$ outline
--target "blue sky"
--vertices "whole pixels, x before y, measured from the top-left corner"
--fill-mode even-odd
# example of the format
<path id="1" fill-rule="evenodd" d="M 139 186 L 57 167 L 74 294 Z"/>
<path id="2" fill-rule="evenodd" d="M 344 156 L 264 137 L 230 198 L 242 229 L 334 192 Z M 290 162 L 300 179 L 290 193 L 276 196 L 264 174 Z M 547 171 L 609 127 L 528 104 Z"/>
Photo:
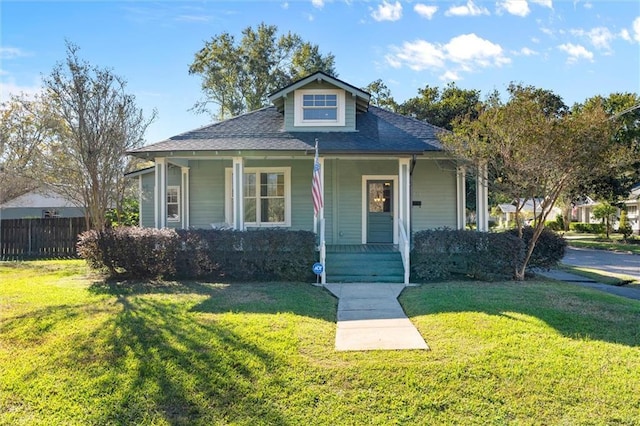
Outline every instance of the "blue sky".
<path id="1" fill-rule="evenodd" d="M 452 80 L 461 88 L 480 90 L 483 96 L 494 90 L 504 91 L 511 81 L 554 91 L 569 105 L 599 94 L 605 96 L 615 92 L 640 92 L 640 0 L 535 0 L 359 1 L 355 0 L 223 1 L 42 1 L 38 2 L 3 0 L 0 4 L 0 95 L 3 100 L 11 93 L 38 91 L 43 76 L 65 57 L 65 38 L 80 46 L 80 56 L 95 65 L 111 68 L 128 81 L 128 89 L 147 113 L 157 108 L 159 116 L 147 133 L 147 142 L 152 143 L 211 122 L 209 117 L 188 111 L 201 96 L 199 76 L 188 75 L 188 66 L 205 41 L 223 32 L 234 34 L 239 39 L 244 28 L 264 23 L 277 26 L 280 33 L 291 32 L 319 46 L 322 53 L 334 55 L 339 78 L 360 88 L 379 78 L 389 87 L 395 99 L 400 102 L 416 95 L 425 85 L 443 87 Z"/>

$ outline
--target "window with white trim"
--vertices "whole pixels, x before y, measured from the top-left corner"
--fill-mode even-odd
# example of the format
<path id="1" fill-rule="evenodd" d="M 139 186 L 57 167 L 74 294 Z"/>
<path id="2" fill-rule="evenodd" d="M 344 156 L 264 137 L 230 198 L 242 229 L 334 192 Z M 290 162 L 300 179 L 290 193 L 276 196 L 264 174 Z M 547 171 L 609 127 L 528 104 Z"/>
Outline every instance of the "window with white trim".
<path id="1" fill-rule="evenodd" d="M 290 226 L 291 221 L 290 168 L 245 168 L 243 177 L 244 217 L 245 226 L 267 227 L 272 226 Z M 230 223 L 233 215 L 232 169 L 228 168 L 226 172 L 226 220 Z"/>
<path id="2" fill-rule="evenodd" d="M 176 222 L 180 221 L 180 186 L 167 186 L 167 206 L 166 204 L 167 211 L 167 221 L 172 222 Z"/>
<path id="3" fill-rule="evenodd" d="M 344 91 L 340 90 L 326 89 L 311 89 L 307 90 L 299 90 L 295 91 L 295 103 L 294 126 L 344 126 L 345 122 L 345 98 Z"/>

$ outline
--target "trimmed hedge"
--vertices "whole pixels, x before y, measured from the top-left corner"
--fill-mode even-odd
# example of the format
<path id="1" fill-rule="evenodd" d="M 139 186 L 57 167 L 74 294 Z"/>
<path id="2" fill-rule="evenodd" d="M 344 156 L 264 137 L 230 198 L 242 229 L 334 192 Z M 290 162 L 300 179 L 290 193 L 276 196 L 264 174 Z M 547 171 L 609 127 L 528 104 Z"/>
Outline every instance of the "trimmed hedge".
<path id="1" fill-rule="evenodd" d="M 178 236 L 174 230 L 119 226 L 114 228 L 109 228 L 102 231 L 90 230 L 80 234 L 77 246 L 77 253 L 88 262 L 89 266 L 95 269 L 105 269 L 113 276 L 119 274 L 125 274 L 132 277 L 143 278 L 167 277 L 175 275 L 175 260 L 179 245 Z"/>
<path id="2" fill-rule="evenodd" d="M 582 233 L 601 234 L 605 234 L 606 230 L 605 224 L 601 223 L 591 223 L 575 222 L 570 223 L 570 230 L 576 232 Z"/>
<path id="3" fill-rule="evenodd" d="M 111 275 L 122 274 L 134 278 L 144 279 L 157 278 L 223 278 L 227 280 L 255 281 L 260 280 L 304 281 L 313 279 L 311 265 L 317 260 L 315 234 L 307 231 L 269 230 L 242 231 L 224 230 L 178 230 L 131 227 L 119 227 L 102 231 L 87 231 L 79 236 L 78 252 L 92 268 L 108 270 Z"/>
<path id="4" fill-rule="evenodd" d="M 522 265 L 528 244 L 533 234 L 533 227 L 524 227 L 522 239 L 518 238 L 517 229 L 499 233 L 486 233 L 473 231 L 442 229 L 421 231 L 414 234 L 414 248 L 412 252 L 412 282 L 446 280 L 459 275 L 481 280 L 514 279 L 516 270 Z M 526 269 L 539 268 L 548 268 L 557 264 L 565 254 L 566 242 L 563 237 L 548 229 L 544 229 L 538 240 Z"/>
<path id="5" fill-rule="evenodd" d="M 411 259 L 412 269 L 412 281 L 425 281 L 446 280 L 458 275 L 462 275 L 477 279 L 488 280 L 504 278 L 514 278 L 516 270 L 523 258 L 524 250 L 524 245 L 522 240 L 508 233 L 488 233 L 463 230 L 437 229 L 418 232 L 414 234 L 414 246 Z"/>

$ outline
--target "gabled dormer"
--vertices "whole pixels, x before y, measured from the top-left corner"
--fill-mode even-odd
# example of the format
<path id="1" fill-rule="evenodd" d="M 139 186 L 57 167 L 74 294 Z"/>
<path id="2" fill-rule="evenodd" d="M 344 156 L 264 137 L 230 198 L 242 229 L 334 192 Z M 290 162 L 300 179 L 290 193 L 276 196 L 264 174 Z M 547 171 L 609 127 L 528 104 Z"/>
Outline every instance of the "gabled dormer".
<path id="1" fill-rule="evenodd" d="M 269 99 L 284 116 L 284 124 L 285 130 L 290 132 L 319 131 L 356 131 L 356 113 L 367 111 L 370 97 L 369 93 L 322 72 L 317 72 L 269 95 Z"/>

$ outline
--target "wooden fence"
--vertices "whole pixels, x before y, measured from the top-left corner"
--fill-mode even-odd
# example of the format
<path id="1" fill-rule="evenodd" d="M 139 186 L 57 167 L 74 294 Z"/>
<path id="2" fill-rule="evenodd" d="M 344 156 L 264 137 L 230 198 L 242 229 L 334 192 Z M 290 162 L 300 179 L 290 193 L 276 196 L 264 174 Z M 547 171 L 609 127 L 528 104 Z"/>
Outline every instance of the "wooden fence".
<path id="1" fill-rule="evenodd" d="M 76 250 L 77 236 L 86 229 L 86 223 L 84 218 L 42 218 L 40 219 L 5 219 L 0 221 L 0 259 L 43 258 L 76 256 Z"/>

